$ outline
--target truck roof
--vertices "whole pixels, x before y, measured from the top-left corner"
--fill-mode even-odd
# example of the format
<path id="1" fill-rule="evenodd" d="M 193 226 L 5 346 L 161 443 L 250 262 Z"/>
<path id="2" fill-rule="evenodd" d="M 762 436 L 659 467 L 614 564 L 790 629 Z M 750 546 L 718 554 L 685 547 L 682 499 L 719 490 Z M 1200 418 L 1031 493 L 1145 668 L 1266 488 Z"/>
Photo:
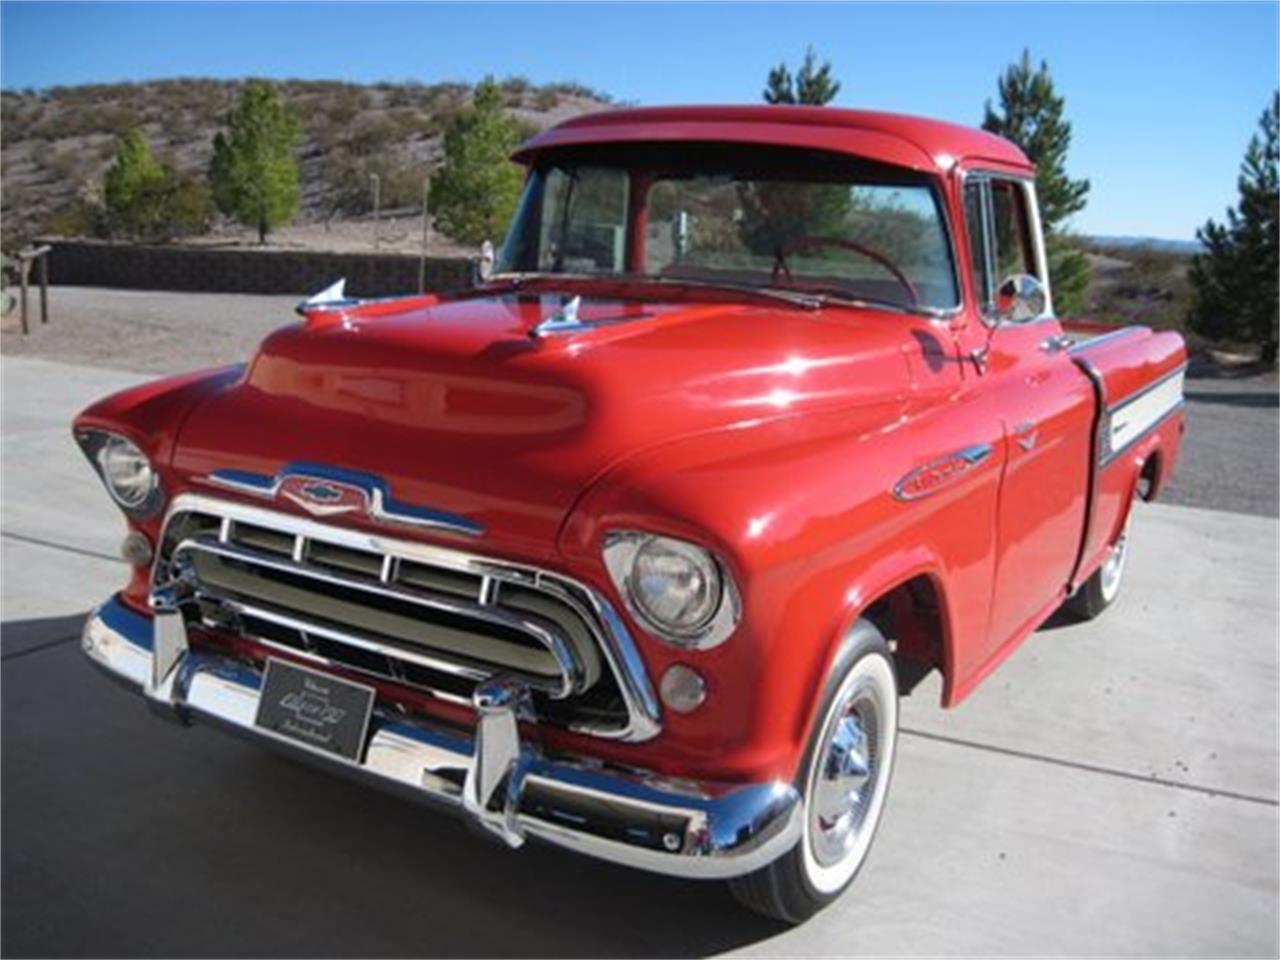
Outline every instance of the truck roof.
<path id="1" fill-rule="evenodd" d="M 959 159 L 978 158 L 1030 169 L 1034 168 L 1015 144 L 985 131 L 931 119 L 889 113 L 814 106 L 764 105 L 712 106 L 714 105 L 633 108 L 589 114 L 570 119 L 528 140 L 512 158 L 527 164 L 544 150 L 565 146 L 612 143 L 701 141 L 751 143 L 829 150 L 922 170 L 946 170 Z"/>

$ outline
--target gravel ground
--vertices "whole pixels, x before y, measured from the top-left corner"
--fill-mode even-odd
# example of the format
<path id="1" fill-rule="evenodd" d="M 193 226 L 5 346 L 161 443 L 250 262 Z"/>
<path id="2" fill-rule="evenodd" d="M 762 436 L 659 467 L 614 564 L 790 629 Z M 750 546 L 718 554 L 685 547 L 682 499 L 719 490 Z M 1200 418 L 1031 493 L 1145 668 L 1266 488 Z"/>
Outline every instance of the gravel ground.
<path id="1" fill-rule="evenodd" d="M 1274 517 L 1280 513 L 1280 397 L 1276 383 L 1250 379 L 1188 378 L 1185 386 L 1189 425 L 1174 478 L 1161 495 L 1163 502 Z"/>
<path id="2" fill-rule="evenodd" d="M 140 291 L 82 287 L 50 287 L 48 324 L 42 327 L 38 318 L 38 297 L 31 296 L 33 332 L 25 338 L 20 332 L 17 311 L 5 318 L 0 337 L 0 353 L 11 356 L 29 356 L 69 363 L 165 375 L 246 360 L 268 332 L 297 319 L 293 309 L 301 297 Z"/>
<path id="3" fill-rule="evenodd" d="M 24 338 L 18 331 L 16 314 L 6 318 L 0 336 L 0 352 L 123 370 L 167 374 L 245 360 L 269 331 L 294 320 L 293 308 L 299 297 L 156 292 L 56 286 L 50 290 L 50 323 Z M 1186 384 L 1189 426 L 1177 474 L 1162 495 L 1165 502 L 1267 516 L 1280 514 L 1280 393 L 1274 378 L 1222 378 L 1194 366 Z"/>

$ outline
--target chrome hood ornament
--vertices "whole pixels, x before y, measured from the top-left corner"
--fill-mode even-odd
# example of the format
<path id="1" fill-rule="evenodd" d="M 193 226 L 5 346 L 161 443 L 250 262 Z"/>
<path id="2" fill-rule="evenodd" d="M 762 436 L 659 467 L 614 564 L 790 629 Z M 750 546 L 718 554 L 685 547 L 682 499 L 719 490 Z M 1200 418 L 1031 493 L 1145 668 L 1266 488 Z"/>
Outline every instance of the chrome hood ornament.
<path id="1" fill-rule="evenodd" d="M 560 310 L 546 318 L 533 328 L 532 335 L 537 338 L 542 338 L 553 334 L 574 332 L 590 329 L 592 325 L 580 320 L 579 313 L 581 306 L 581 296 L 576 295 L 563 304 Z"/>

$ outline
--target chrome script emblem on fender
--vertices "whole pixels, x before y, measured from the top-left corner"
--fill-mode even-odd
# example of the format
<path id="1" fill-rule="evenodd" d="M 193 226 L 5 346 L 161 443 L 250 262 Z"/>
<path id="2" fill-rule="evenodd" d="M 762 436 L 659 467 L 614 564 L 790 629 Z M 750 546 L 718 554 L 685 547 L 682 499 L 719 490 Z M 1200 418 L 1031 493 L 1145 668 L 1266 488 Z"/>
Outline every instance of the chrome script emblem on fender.
<path id="1" fill-rule="evenodd" d="M 893 488 L 893 494 L 898 500 L 909 501 L 928 496 L 956 481 L 989 458 L 992 452 L 991 444 L 980 444 L 952 452 L 914 469 L 903 476 Z"/>
<path id="2" fill-rule="evenodd" d="M 316 516 L 330 516 L 355 512 L 365 515 L 369 515 L 371 503 L 368 491 L 362 487 L 335 480 L 294 474 L 281 478 L 276 495 L 291 501 Z"/>

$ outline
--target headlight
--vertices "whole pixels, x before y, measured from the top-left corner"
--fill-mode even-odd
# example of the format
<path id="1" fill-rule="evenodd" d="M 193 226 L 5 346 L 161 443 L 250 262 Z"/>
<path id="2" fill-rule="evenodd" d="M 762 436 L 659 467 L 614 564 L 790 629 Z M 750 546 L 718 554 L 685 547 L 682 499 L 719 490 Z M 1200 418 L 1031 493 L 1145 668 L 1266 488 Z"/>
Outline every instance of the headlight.
<path id="1" fill-rule="evenodd" d="M 701 649 L 713 647 L 726 640 L 738 621 L 740 606 L 736 589 L 720 563 L 710 552 L 696 545 L 671 538 L 635 532 L 620 532 L 608 536 L 604 550 L 605 563 L 629 610 L 659 638 L 682 647 Z"/>
<path id="2" fill-rule="evenodd" d="M 135 516 L 146 516 L 155 512 L 160 505 L 161 497 L 157 476 L 145 454 L 134 444 L 122 436 L 102 431 L 84 431 L 77 434 L 77 438 L 86 454 L 97 471 L 109 493 L 122 509 Z"/>

